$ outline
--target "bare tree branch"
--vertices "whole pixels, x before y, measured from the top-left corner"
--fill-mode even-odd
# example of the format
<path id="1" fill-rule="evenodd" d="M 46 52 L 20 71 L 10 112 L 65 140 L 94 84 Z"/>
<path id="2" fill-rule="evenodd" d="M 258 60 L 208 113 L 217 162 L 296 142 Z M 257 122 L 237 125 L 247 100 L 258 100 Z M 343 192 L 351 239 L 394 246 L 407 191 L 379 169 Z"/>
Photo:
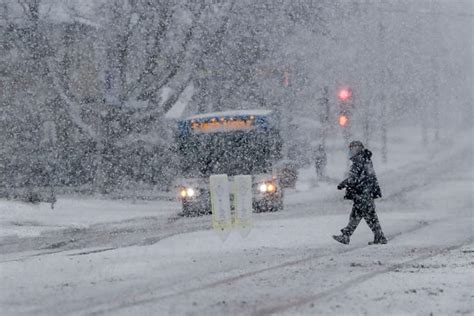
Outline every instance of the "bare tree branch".
<path id="1" fill-rule="evenodd" d="M 84 122 L 81 116 L 81 107 L 79 103 L 74 102 L 68 91 L 63 89 L 63 85 L 61 84 L 54 66 L 52 62 L 47 62 L 50 69 L 50 77 L 53 84 L 54 89 L 66 106 L 65 109 L 69 116 L 72 122 L 77 125 L 80 129 L 84 131 L 87 136 L 93 139 L 97 139 L 98 135 L 89 125 Z"/>
<path id="2" fill-rule="evenodd" d="M 18 4 L 19 3 L 23 10 L 25 14 L 28 18 L 31 18 L 30 12 L 28 8 L 28 6 L 26 0 L 17 0 Z"/>
<path id="3" fill-rule="evenodd" d="M 170 10 L 169 7 L 165 8 L 163 13 L 164 19 L 159 22 L 159 27 L 155 35 L 155 47 L 146 59 L 143 71 L 140 74 L 137 80 L 128 87 L 127 91 L 127 95 L 130 96 L 142 83 L 146 76 L 148 76 L 152 74 L 157 64 L 156 61 L 159 56 L 161 52 L 161 40 L 164 35 L 168 30 L 170 26 L 170 21 L 174 14 L 174 10 Z"/>

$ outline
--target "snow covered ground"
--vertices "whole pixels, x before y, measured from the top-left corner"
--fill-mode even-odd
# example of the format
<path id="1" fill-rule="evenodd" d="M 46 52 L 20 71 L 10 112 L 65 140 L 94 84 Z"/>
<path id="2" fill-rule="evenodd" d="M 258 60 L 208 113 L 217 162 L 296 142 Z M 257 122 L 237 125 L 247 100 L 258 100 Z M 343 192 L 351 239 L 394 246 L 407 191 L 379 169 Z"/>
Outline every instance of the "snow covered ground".
<path id="1" fill-rule="evenodd" d="M 134 218 L 151 217 L 168 217 L 176 212 L 177 203 L 164 201 L 131 201 L 96 199 L 88 199 L 69 197 L 60 197 L 52 210 L 49 203 L 31 204 L 14 201 L 0 201 L 0 236 L 37 236 L 44 232 L 69 228 L 82 228 L 87 227 L 93 224 L 130 220 Z"/>
<path id="2" fill-rule="evenodd" d="M 254 227 L 246 239 L 234 230 L 224 242 L 211 230 L 209 217 L 177 218 L 178 204 L 174 202 L 132 202 L 66 198 L 60 199 L 56 208 L 51 210 L 48 205 L 30 206 L 22 203 L 2 201 L 0 205 L 0 298 L 0 315 L 28 314 L 161 315 L 215 315 L 234 314 L 255 315 L 278 314 L 396 314 L 437 315 L 474 314 L 474 241 L 472 143 L 470 133 L 454 138 L 447 134 L 441 141 L 424 149 L 409 130 L 390 139 L 389 164 L 383 165 L 375 147 L 374 162 L 385 197 L 376 203 L 382 226 L 389 239 L 389 245 L 367 246 L 372 236 L 366 224 L 361 223 L 348 246 L 338 244 L 330 237 L 346 224 L 351 204 L 343 200 L 334 183 L 316 183 L 313 170 L 303 170 L 296 190 L 288 192 L 284 212 L 254 214 Z M 329 154 L 328 176 L 335 181 L 341 178 L 346 165 L 344 152 L 336 150 Z"/>

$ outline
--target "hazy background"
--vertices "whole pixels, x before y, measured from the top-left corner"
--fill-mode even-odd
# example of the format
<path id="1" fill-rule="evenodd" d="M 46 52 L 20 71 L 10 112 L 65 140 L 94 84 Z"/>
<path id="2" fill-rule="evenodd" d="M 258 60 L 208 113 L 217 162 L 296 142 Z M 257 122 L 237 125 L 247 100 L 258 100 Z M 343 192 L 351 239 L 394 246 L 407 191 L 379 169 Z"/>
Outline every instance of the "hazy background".
<path id="1" fill-rule="evenodd" d="M 378 149 L 387 133 L 393 135 L 399 127 L 411 126 L 422 146 L 460 130 L 472 128 L 473 80 L 473 2 L 468 0 L 396 1 L 307 0 L 295 1 L 205 0 L 177 1 L 112 0 L 108 1 L 36 0 L 0 0 L 0 191 L 2 196 L 12 196 L 17 189 L 32 187 L 54 187 L 58 190 L 91 193 L 107 193 L 140 185 L 165 191 L 178 172 L 173 147 L 173 131 L 176 119 L 197 113 L 228 109 L 271 108 L 281 112 L 285 126 L 292 127 L 283 134 L 292 147 L 292 157 L 302 166 L 307 165 L 313 147 L 321 143 L 321 131 L 324 127 L 329 138 L 342 136 L 337 121 L 338 109 L 337 90 L 344 86 L 352 88 L 354 106 L 352 122 L 353 135 Z M 329 107 L 329 116 L 326 112 L 325 98 Z"/>

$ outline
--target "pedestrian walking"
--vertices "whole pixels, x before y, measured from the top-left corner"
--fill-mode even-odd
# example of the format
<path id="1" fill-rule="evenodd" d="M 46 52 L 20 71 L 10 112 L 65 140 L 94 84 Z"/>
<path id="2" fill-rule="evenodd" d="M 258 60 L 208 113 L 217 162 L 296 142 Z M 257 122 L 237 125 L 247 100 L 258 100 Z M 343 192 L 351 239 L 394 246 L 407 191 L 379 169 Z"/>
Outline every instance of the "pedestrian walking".
<path id="1" fill-rule="evenodd" d="M 349 172 L 348 177 L 337 186 L 338 190 L 346 189 L 345 199 L 353 200 L 353 205 L 347 226 L 341 229 L 342 234 L 332 236 L 337 241 L 344 244 L 349 244 L 351 236 L 360 222 L 362 218 L 364 219 L 374 234 L 374 241 L 368 244 L 386 244 L 387 240 L 384 235 L 377 215 L 375 209 L 374 199 L 381 197 L 382 195 L 371 159 L 372 154 L 370 150 L 366 149 L 360 141 L 352 141 L 349 145 L 349 158 L 352 163 Z"/>

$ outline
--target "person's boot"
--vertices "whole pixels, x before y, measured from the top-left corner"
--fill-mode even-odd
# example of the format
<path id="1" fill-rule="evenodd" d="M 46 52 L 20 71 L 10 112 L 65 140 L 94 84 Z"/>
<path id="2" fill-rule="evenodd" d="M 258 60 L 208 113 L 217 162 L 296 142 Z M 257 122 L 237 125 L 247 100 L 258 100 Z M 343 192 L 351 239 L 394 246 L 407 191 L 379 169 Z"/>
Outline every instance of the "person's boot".
<path id="1" fill-rule="evenodd" d="M 350 240 L 350 237 L 348 235 L 342 234 L 340 235 L 335 235 L 331 236 L 334 237 L 332 238 L 339 242 L 343 244 L 349 244 Z"/>
<path id="2" fill-rule="evenodd" d="M 367 243 L 370 245 L 375 244 L 387 244 L 387 240 L 383 233 L 379 233 L 374 235 L 374 240 L 375 241 Z"/>

